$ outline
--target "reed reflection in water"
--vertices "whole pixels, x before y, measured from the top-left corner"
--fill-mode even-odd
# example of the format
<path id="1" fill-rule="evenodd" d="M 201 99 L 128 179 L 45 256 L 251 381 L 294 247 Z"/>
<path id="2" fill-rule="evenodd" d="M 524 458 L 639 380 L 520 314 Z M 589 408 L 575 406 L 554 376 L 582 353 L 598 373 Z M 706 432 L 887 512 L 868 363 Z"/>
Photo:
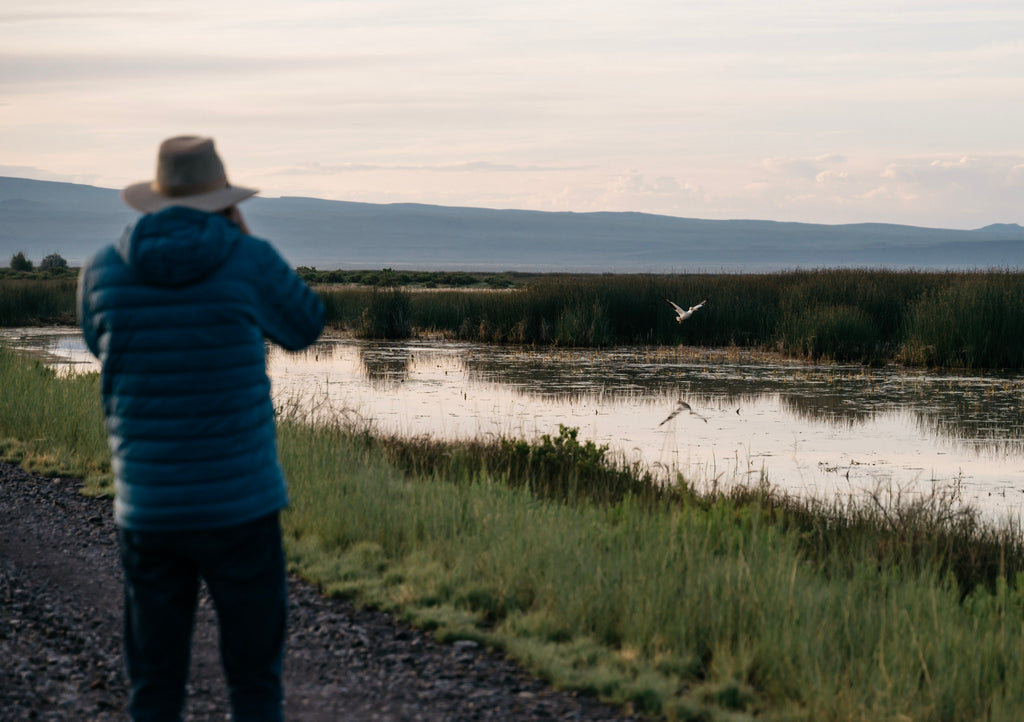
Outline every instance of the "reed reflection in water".
<path id="1" fill-rule="evenodd" d="M 450 438 L 503 435 L 529 438 L 558 433 L 559 423 L 580 428 L 580 438 L 606 444 L 626 461 L 639 461 L 669 474 L 679 471 L 698 481 L 728 483 L 757 481 L 763 469 L 772 484 L 796 493 L 825 496 L 885 488 L 927 492 L 935 484 L 959 484 L 965 500 L 995 515 L 1019 512 L 1024 496 L 1024 418 L 1018 400 L 1024 387 L 1024 375 L 968 375 L 746 359 L 722 350 L 624 348 L 607 350 L 539 349 L 425 341 L 395 343 L 326 339 L 315 349 L 301 354 L 271 353 L 271 369 L 279 394 L 322 394 L 333 413 L 341 409 L 382 432 Z M 709 421 L 683 413 L 659 427 L 681 397 Z"/>
<path id="2" fill-rule="evenodd" d="M 607 445 L 618 456 L 667 473 L 682 472 L 697 483 L 757 481 L 763 469 L 770 483 L 791 492 L 821 496 L 857 494 L 880 487 L 927 492 L 933 484 L 959 483 L 964 499 L 993 517 L 1020 513 L 1024 493 L 1024 374 L 936 374 L 904 369 L 880 369 L 753 359 L 725 351 L 682 348 L 578 350 L 501 347 L 440 341 L 378 342 L 326 337 L 312 348 L 294 355 L 268 346 L 268 364 L 278 405 L 311 415 L 336 415 L 379 432 L 447 438 L 557 436 L 559 424 L 580 428 L 580 439 Z M 0 336 L 16 347 L 29 349 L 60 369 L 96 369 L 74 329 L 3 329 Z M 660 426 L 681 397 L 708 421 L 683 413 Z"/>

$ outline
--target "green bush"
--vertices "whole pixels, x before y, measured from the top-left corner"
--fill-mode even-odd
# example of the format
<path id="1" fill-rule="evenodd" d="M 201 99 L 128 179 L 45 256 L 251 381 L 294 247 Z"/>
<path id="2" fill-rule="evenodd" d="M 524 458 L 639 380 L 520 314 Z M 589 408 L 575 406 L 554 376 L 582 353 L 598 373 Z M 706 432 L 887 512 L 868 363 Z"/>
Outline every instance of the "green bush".
<path id="1" fill-rule="evenodd" d="M 33 271 L 33 264 L 31 260 L 27 259 L 22 251 L 19 251 L 12 256 L 9 266 L 12 271 Z"/>

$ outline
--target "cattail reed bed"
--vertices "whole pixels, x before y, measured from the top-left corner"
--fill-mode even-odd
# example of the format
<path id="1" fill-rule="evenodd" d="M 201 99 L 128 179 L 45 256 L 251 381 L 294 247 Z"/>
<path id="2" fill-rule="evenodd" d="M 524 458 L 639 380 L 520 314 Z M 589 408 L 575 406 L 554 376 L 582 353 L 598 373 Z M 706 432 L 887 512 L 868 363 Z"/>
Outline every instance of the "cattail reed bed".
<path id="1" fill-rule="evenodd" d="M 1024 367 L 1024 273 L 1014 270 L 935 272 L 853 269 L 823 269 L 764 274 L 614 274 L 592 275 L 549 274 L 529 277 L 513 289 L 468 290 L 464 288 L 417 290 L 392 284 L 404 276 L 395 272 L 376 274 L 379 286 L 320 284 L 316 287 L 326 306 L 329 323 L 367 338 L 406 338 L 417 333 L 439 333 L 462 340 L 518 344 L 593 347 L 620 345 L 677 345 L 768 349 L 795 357 L 876 364 L 895 362 L 918 366 L 975 369 L 1018 369 Z M 75 285 L 73 278 L 0 278 L 0 326 L 73 322 Z M 686 307 L 707 298 L 708 304 L 684 323 L 678 325 L 666 297 Z"/>
<path id="2" fill-rule="evenodd" d="M 1015 271 L 935 272 L 872 270 L 812 270 L 767 274 L 581 275 L 542 275 L 519 290 L 471 294 L 454 290 L 426 294 L 406 290 L 374 291 L 320 287 L 333 323 L 348 327 L 367 337 L 396 338 L 412 332 L 437 332 L 472 341 L 565 346 L 662 345 L 730 346 L 769 349 L 797 357 L 868 363 L 900 362 L 905 364 L 957 368 L 1021 368 L 1024 364 L 1024 274 Z M 665 298 L 687 306 L 708 298 L 707 306 L 679 325 Z"/>
<path id="3" fill-rule="evenodd" d="M 77 280 L 74 276 L 59 278 L 0 278 L 0 326 L 19 326 L 75 323 L 75 299 Z"/>
<path id="4" fill-rule="evenodd" d="M 881 490 L 869 498 L 807 502 L 774 491 L 766 478 L 748 488 L 679 478 L 669 485 L 608 456 L 605 448 L 579 442 L 572 427 L 532 444 L 506 439 L 460 443 L 378 437 L 364 427 L 303 421 L 301 403 L 281 418 L 279 445 L 293 500 L 284 517 L 290 566 L 325 590 L 390 610 L 446 639 L 470 638 L 502 649 L 560 687 L 582 690 L 668 719 L 925 720 L 1021 719 L 1024 715 L 1024 667 L 1019 634 L 1024 625 L 1024 552 L 1018 526 L 988 526 L 957 502 L 956 487 L 912 500 Z M 89 476 L 91 488 L 109 493 L 109 469 L 96 374 L 62 377 L 0 346 L 0 436 L 4 458 L 50 474 Z"/>

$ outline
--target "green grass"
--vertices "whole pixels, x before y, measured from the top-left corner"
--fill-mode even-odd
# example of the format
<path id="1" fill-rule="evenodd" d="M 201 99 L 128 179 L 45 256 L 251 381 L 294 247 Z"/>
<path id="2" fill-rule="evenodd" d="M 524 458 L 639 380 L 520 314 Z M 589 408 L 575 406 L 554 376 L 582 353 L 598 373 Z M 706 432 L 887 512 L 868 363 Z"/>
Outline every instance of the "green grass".
<path id="1" fill-rule="evenodd" d="M 94 487 L 108 483 L 110 466 L 102 411 L 99 404 L 99 387 L 97 374 L 61 377 L 38 361 L 29 361 L 0 343 L 0 459 L 21 465 L 28 470 L 47 475 L 70 476 L 85 479 Z"/>
<path id="2" fill-rule="evenodd" d="M 1024 621 L 1024 600 L 1007 567 L 1020 568 L 1021 548 L 1014 534 L 985 531 L 971 515 L 953 516 L 941 497 L 916 506 L 805 505 L 766 490 L 682 492 L 653 504 L 651 495 L 624 493 L 618 500 L 595 504 L 585 493 L 555 501 L 478 467 L 450 476 L 442 465 L 429 474 L 408 476 L 394 465 L 405 454 L 377 454 L 379 445 L 332 427 L 283 426 L 282 442 L 294 501 L 285 518 L 294 566 L 330 592 L 371 602 L 436 631 L 443 639 L 470 638 L 505 649 L 533 671 L 561 686 L 586 691 L 650 713 L 683 719 L 923 719 L 1011 719 L 1024 711 L 1011 701 L 1024 673 L 1013 634 Z M 962 543 L 987 549 L 997 565 L 993 575 L 954 565 Z"/>
<path id="3" fill-rule="evenodd" d="M 1024 658 L 1019 651 L 1024 619 L 1024 554 L 1018 529 L 989 527 L 953 504 L 955 489 L 913 502 L 880 493 L 861 501 L 807 502 L 781 495 L 767 486 L 702 488 L 700 481 L 663 487 L 639 469 L 617 466 L 601 447 L 579 442 L 572 428 L 530 444 L 507 440 L 446 445 L 429 439 L 378 438 L 360 429 L 329 423 L 312 426 L 290 415 L 280 420 L 279 444 L 293 502 L 283 517 L 290 566 L 328 592 L 389 610 L 449 640 L 466 637 L 503 650 L 560 688 L 580 690 L 652 715 L 685 720 L 1012 720 L 1024 718 Z M 0 434 L 11 459 L 46 473 L 109 475 L 95 375 L 61 379 L 41 366 L 0 349 Z"/>

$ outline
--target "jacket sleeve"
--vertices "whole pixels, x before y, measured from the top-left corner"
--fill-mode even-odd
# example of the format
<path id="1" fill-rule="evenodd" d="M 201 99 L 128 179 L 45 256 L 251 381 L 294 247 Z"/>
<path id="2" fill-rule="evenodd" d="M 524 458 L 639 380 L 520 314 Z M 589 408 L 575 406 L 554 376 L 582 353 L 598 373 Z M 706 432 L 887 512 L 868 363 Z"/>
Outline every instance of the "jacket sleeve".
<path id="1" fill-rule="evenodd" d="M 314 291 L 291 269 L 280 255 L 266 241 L 258 241 L 261 258 L 261 272 L 258 280 L 260 303 L 264 335 L 270 340 L 288 350 L 299 350 L 313 343 L 321 334 L 325 321 L 323 304 Z"/>

